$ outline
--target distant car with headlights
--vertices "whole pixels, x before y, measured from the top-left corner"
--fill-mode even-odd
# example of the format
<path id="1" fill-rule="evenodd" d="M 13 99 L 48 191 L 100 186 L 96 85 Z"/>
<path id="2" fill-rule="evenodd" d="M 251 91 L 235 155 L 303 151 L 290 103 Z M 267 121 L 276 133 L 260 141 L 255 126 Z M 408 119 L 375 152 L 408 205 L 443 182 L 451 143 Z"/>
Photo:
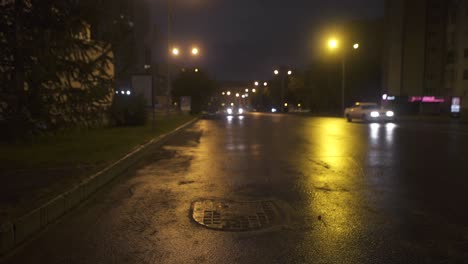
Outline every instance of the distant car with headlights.
<path id="1" fill-rule="evenodd" d="M 393 121 L 395 117 L 395 114 L 393 110 L 383 108 L 376 103 L 368 102 L 357 102 L 352 106 L 345 109 L 344 115 L 348 122 L 352 122 L 353 119 L 359 119 L 363 121 Z"/>
<path id="2" fill-rule="evenodd" d="M 235 106 L 229 106 L 231 107 L 226 107 L 225 112 L 226 115 L 231 116 L 239 115 L 243 115 L 245 112 L 244 108 Z"/>

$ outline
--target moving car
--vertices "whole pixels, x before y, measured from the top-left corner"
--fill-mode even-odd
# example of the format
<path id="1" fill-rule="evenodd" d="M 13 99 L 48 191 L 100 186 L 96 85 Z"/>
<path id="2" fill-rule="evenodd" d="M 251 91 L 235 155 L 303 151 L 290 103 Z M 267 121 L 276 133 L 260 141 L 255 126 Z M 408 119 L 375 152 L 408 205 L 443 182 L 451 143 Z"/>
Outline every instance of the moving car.
<path id="1" fill-rule="evenodd" d="M 352 122 L 353 119 L 360 119 L 363 121 L 394 121 L 395 114 L 393 111 L 380 106 L 376 103 L 370 102 L 356 102 L 354 105 L 345 109 L 344 115 L 348 122 Z"/>
<path id="2" fill-rule="evenodd" d="M 244 108 L 235 106 L 230 106 L 225 109 L 225 114 L 227 114 L 229 116 L 239 115 L 243 115 L 245 112 Z"/>

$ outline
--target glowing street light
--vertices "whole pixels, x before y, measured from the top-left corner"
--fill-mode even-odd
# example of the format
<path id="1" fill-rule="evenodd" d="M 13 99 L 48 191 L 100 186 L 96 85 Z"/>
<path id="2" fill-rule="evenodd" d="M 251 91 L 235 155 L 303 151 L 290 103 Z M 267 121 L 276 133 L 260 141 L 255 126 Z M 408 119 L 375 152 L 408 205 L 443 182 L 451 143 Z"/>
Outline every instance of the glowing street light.
<path id="1" fill-rule="evenodd" d="M 222 92 L 223 97 L 226 93 L 224 92 Z"/>
<path id="2" fill-rule="evenodd" d="M 346 50 L 342 52 L 342 71 L 341 90 L 341 107 L 343 111 L 345 108 L 345 96 L 346 76 L 346 56 L 347 50 Z M 337 40 L 333 38 L 329 39 L 328 44 L 329 49 L 333 50 L 337 49 L 339 45 L 338 40 Z M 356 50 L 360 47 L 359 43 L 356 43 L 352 46 L 354 50 Z"/>
<path id="3" fill-rule="evenodd" d="M 248 93 L 249 91 L 249 89 L 245 89 L 245 92 Z"/>
<path id="4" fill-rule="evenodd" d="M 239 97 L 241 95 L 238 93 L 236 93 L 236 97 Z"/>
<path id="5" fill-rule="evenodd" d="M 279 70 L 274 70 L 274 74 L 277 75 L 279 74 Z"/>
<path id="6" fill-rule="evenodd" d="M 338 48 L 338 40 L 334 39 L 330 39 L 328 43 L 329 48 L 333 50 Z"/>
<path id="7" fill-rule="evenodd" d="M 229 97 L 231 94 L 231 92 L 229 91 L 226 93 Z"/>
<path id="8" fill-rule="evenodd" d="M 256 89 L 255 88 L 251 90 L 253 91 L 251 92 L 256 93 Z"/>
<path id="9" fill-rule="evenodd" d="M 254 82 L 255 86 L 258 86 L 260 84 L 258 83 L 260 82 L 256 81 Z"/>
<path id="10" fill-rule="evenodd" d="M 263 83 L 264 87 L 268 86 L 268 84 L 269 83 L 265 82 Z"/>
<path id="11" fill-rule="evenodd" d="M 193 47 L 191 51 L 192 55 L 196 56 L 197 55 L 199 54 L 199 49 L 197 47 Z"/>
<path id="12" fill-rule="evenodd" d="M 292 75 L 292 71 L 290 69 L 287 73 L 288 75 Z"/>
<path id="13" fill-rule="evenodd" d="M 199 72 L 199 69 L 197 68 L 196 67 L 194 71 L 197 73 Z"/>
<path id="14" fill-rule="evenodd" d="M 178 48 L 174 48 L 172 49 L 172 53 L 174 56 L 178 56 L 180 54 L 180 50 Z"/>

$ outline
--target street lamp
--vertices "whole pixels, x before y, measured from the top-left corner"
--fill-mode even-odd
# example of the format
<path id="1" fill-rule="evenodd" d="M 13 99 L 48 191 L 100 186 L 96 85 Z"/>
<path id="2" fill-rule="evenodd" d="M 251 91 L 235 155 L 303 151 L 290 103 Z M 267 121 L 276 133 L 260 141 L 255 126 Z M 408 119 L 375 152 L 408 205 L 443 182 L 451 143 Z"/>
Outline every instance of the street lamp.
<path id="1" fill-rule="evenodd" d="M 174 56 L 178 56 L 180 54 L 180 50 L 178 48 L 174 48 L 172 49 L 172 53 Z"/>
<path id="2" fill-rule="evenodd" d="M 226 93 L 224 92 L 222 92 L 223 97 Z"/>
<path id="3" fill-rule="evenodd" d="M 256 93 L 256 89 L 254 87 L 252 90 L 253 93 Z"/>
<path id="4" fill-rule="evenodd" d="M 280 97 L 281 102 L 284 101 L 286 86 L 287 86 L 288 76 L 292 75 L 292 70 L 285 70 L 288 68 L 284 67 L 280 67 L 279 71 L 278 69 L 274 70 L 274 74 L 279 76 L 281 80 L 281 99 Z"/>
<path id="5" fill-rule="evenodd" d="M 238 93 L 236 93 L 236 97 L 239 97 L 241 95 Z"/>
<path id="6" fill-rule="evenodd" d="M 256 81 L 254 82 L 255 86 L 258 86 L 260 84 L 258 83 L 260 82 Z"/>
<path id="7" fill-rule="evenodd" d="M 195 47 L 193 47 L 191 51 L 192 55 L 196 56 L 197 55 L 199 54 L 199 49 Z"/>
<path id="8" fill-rule="evenodd" d="M 229 97 L 231 94 L 231 92 L 229 91 L 226 93 Z"/>
<path id="9" fill-rule="evenodd" d="M 199 69 L 197 68 L 196 67 L 194 71 L 197 73 L 199 72 Z"/>
<path id="10" fill-rule="evenodd" d="M 245 89 L 245 92 L 248 93 L 249 91 L 249 89 Z"/>
<path id="11" fill-rule="evenodd" d="M 269 83 L 265 82 L 263 83 L 264 87 L 268 86 L 268 84 Z"/>
<path id="12" fill-rule="evenodd" d="M 337 40 L 333 38 L 329 40 L 328 44 L 329 48 L 333 50 L 338 48 L 338 40 Z"/>
<path id="13" fill-rule="evenodd" d="M 346 76 L 346 54 L 347 50 L 342 51 L 342 73 L 341 92 L 341 110 L 344 111 L 345 107 L 345 96 Z M 328 47 L 332 50 L 337 50 L 339 41 L 333 38 L 328 41 Z M 355 51 L 356 50 L 360 47 L 359 43 L 355 43 L 352 47 Z"/>

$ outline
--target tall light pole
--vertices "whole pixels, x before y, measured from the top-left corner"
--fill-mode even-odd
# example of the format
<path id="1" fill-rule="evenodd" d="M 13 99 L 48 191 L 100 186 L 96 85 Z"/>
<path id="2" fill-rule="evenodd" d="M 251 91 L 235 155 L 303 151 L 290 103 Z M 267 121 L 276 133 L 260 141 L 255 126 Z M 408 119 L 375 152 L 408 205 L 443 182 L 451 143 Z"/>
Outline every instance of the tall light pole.
<path id="1" fill-rule="evenodd" d="M 345 107 L 345 97 L 346 77 L 346 59 L 347 49 L 343 49 L 342 52 L 341 70 L 342 70 L 341 91 L 341 110 L 344 111 Z M 334 38 L 331 38 L 328 42 L 328 46 L 330 50 L 334 51 L 338 49 L 340 45 L 338 40 Z M 360 45 L 356 43 L 351 47 L 355 50 L 359 49 Z"/>
<path id="2" fill-rule="evenodd" d="M 252 88 L 251 91 L 253 93 L 257 93 L 257 91 L 259 92 L 257 96 L 260 98 L 260 104 L 263 110 L 264 104 L 263 106 L 264 100 L 264 98 L 263 98 L 265 90 L 266 89 L 268 88 L 269 83 L 266 81 L 262 82 L 256 81 L 254 82 L 255 88 Z"/>
<path id="3" fill-rule="evenodd" d="M 168 50 L 167 59 L 167 77 L 166 102 L 166 114 L 169 114 L 171 101 L 170 99 L 171 91 L 171 72 L 170 67 L 171 57 L 171 53 L 176 56 L 179 54 L 179 50 L 177 48 L 173 48 L 171 52 L 172 45 L 171 40 L 171 0 L 167 0 L 167 46 L 168 44 L 167 52 Z"/>
<path id="4" fill-rule="evenodd" d="M 292 75 L 292 71 L 290 70 L 286 70 L 285 67 L 281 67 L 283 68 L 279 70 L 277 69 L 272 72 L 276 75 L 281 75 L 281 96 L 280 101 L 281 99 L 280 105 L 283 105 L 285 102 L 285 94 L 286 84 L 288 77 L 288 76 Z M 287 107 L 286 104 L 285 107 Z"/>
<path id="5" fill-rule="evenodd" d="M 177 47 L 173 47 L 172 38 L 171 40 L 172 35 L 171 28 L 171 14 L 172 16 L 171 0 L 167 0 L 167 84 L 166 95 L 167 99 L 166 114 L 168 114 L 170 110 L 171 104 L 171 88 L 172 90 L 171 83 L 171 57 L 178 57 L 182 51 Z M 198 56 L 200 52 L 199 47 L 192 47 L 190 52 L 192 56 Z M 199 71 L 198 69 L 195 69 L 195 73 Z"/>

